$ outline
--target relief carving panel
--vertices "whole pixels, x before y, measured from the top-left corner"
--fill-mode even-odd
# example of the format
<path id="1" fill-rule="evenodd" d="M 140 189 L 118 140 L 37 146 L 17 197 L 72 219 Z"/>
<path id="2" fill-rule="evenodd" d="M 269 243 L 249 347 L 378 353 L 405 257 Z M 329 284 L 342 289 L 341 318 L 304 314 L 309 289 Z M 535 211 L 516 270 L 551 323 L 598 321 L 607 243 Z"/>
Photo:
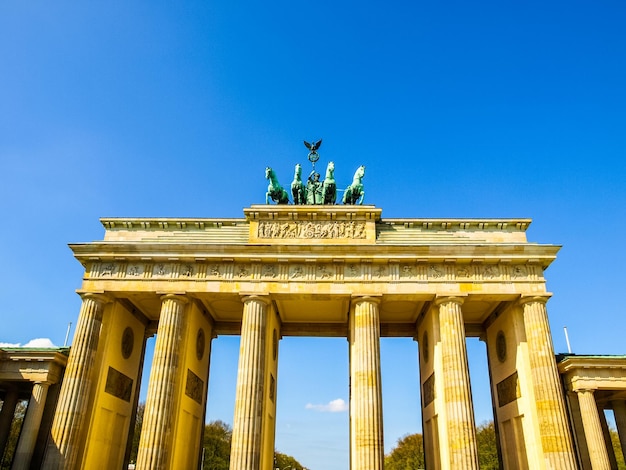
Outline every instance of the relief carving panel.
<path id="1" fill-rule="evenodd" d="M 302 221 L 276 222 L 270 221 L 259 222 L 257 233 L 258 238 L 299 239 L 362 239 L 366 238 L 366 226 L 364 222 L 357 222 L 351 221 L 347 222 L 329 221 L 318 222 Z"/>
<path id="2" fill-rule="evenodd" d="M 445 282 L 458 281 L 533 282 L 543 279 L 541 269 L 531 265 L 486 264 L 478 263 L 466 264 L 434 263 L 430 264 L 419 260 L 415 263 L 395 264 L 387 264 L 362 262 L 340 263 L 319 263 L 312 262 L 304 264 L 290 263 L 285 259 L 277 263 L 240 263 L 229 261 L 203 263 L 193 262 L 158 262 L 151 263 L 103 261 L 95 263 L 89 267 L 88 272 L 91 277 L 107 278 L 148 279 L 170 279 L 193 280 L 209 279 L 226 281 L 233 280 L 304 280 L 309 281 L 322 280 L 339 282 L 360 280 L 365 281 Z"/>

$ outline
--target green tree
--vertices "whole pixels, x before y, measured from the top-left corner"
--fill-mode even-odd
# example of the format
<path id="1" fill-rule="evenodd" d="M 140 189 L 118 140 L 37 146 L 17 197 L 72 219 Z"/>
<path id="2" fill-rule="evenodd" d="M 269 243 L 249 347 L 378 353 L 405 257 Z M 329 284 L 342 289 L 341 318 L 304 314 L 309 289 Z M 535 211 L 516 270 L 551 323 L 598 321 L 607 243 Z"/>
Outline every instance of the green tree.
<path id="1" fill-rule="evenodd" d="M 232 436 L 232 430 L 230 426 L 222 421 L 218 420 L 209 423 L 205 425 L 203 440 L 202 470 L 228 470 L 230 462 L 230 455 Z M 134 428 L 130 459 L 131 464 L 136 462 L 145 408 L 145 403 L 140 403 L 138 406 Z M 281 470 L 286 467 L 299 470 L 304 468 L 296 459 L 290 456 L 279 452 L 275 452 L 274 462 Z"/>
<path id="2" fill-rule="evenodd" d="M 497 449 L 494 421 L 489 421 L 483 423 L 476 428 L 476 433 L 477 447 L 479 462 L 479 468 L 482 470 L 498 470 L 500 466 Z"/>
<path id="3" fill-rule="evenodd" d="M 406 435 L 399 439 L 395 447 L 385 458 L 385 470 L 415 470 L 424 469 L 424 455 L 423 438 L 421 434 Z"/>
<path id="4" fill-rule="evenodd" d="M 131 451 L 129 459 L 129 463 L 136 463 L 138 452 L 139 443 L 145 408 L 145 403 L 142 402 L 138 404 L 136 415 L 135 422 L 133 430 Z"/>
<path id="5" fill-rule="evenodd" d="M 10 469 L 14 454 L 16 450 L 23 422 L 28 404 L 28 400 L 19 400 L 15 409 L 13 420 L 11 423 L 10 431 L 5 448 L 1 461 L 0 470 Z"/>
<path id="6" fill-rule="evenodd" d="M 398 440 L 396 446 L 385 458 L 385 470 L 416 470 L 425 468 L 423 438 L 421 434 L 411 434 L 405 436 Z M 495 430 L 493 421 L 482 423 L 476 430 L 477 447 L 480 470 L 496 470 L 500 468 L 497 450 Z"/>
<path id="7" fill-rule="evenodd" d="M 610 428 L 609 430 L 613 447 L 615 454 L 618 467 L 618 470 L 626 470 L 626 465 L 623 454 L 619 437 L 617 430 Z"/>
<path id="8" fill-rule="evenodd" d="M 205 425 L 203 444 L 203 462 L 202 466 L 203 470 L 229 470 L 231 442 L 232 438 L 232 430 L 230 426 L 222 421 L 218 420 Z"/>
<path id="9" fill-rule="evenodd" d="M 286 469 L 301 470 L 305 467 L 294 458 L 290 456 L 276 451 L 275 454 L 274 467 L 281 470 Z"/>

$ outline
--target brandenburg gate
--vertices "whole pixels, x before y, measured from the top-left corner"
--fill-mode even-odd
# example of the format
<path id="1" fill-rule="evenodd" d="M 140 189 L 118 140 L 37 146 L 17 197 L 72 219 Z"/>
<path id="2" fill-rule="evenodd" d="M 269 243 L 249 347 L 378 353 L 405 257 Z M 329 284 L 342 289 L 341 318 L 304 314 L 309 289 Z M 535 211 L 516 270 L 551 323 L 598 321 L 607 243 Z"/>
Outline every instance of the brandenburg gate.
<path id="1" fill-rule="evenodd" d="M 382 209 L 368 205 L 262 205 L 244 208 L 244 219 L 103 218 L 104 240 L 70 246 L 85 269 L 80 315 L 46 452 L 44 468 L 120 469 L 128 463 L 129 435 L 137 406 L 146 338 L 157 333 L 137 464 L 138 469 L 198 469 L 208 387 L 211 343 L 218 335 L 241 335 L 230 470 L 271 470 L 273 462 L 280 338 L 287 336 L 343 336 L 349 341 L 350 405 L 350 469 L 355 470 L 382 470 L 384 453 L 379 341 L 381 337 L 410 337 L 418 341 L 423 426 L 427 469 L 479 469 L 465 337 L 479 337 L 486 343 L 494 414 L 504 466 L 511 469 L 576 469 L 577 464 L 545 308 L 549 298 L 543 272 L 557 256 L 558 246 L 527 242 L 528 219 L 382 219 Z"/>

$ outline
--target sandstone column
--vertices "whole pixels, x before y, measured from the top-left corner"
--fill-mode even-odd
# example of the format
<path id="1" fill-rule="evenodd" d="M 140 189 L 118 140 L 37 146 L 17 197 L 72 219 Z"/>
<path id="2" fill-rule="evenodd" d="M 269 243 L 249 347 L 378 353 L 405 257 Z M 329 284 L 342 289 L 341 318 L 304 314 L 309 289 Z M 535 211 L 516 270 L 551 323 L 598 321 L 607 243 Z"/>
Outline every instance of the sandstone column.
<path id="1" fill-rule="evenodd" d="M 461 308 L 464 299 L 456 297 L 444 297 L 436 299 L 436 304 L 439 305 L 439 316 L 442 362 L 442 372 L 440 376 L 444 383 L 443 387 L 444 391 L 445 423 L 448 435 L 448 449 L 451 468 L 469 470 L 473 469 L 478 470 L 478 458 L 476 442 L 475 425 L 473 410 L 463 316 Z"/>
<path id="2" fill-rule="evenodd" d="M 35 383 L 33 387 L 16 450 L 13 461 L 12 470 L 27 470 L 29 469 L 41 423 L 49 385 L 48 383 Z"/>
<path id="3" fill-rule="evenodd" d="M 350 313 L 350 438 L 350 452 L 351 470 L 382 470 L 384 462 L 381 380 L 380 365 L 380 342 L 379 299 L 372 297 L 358 297 L 353 299 L 354 305 Z"/>
<path id="4" fill-rule="evenodd" d="M 622 452 L 626 460 L 626 402 L 623 400 L 616 400 L 612 402 L 612 403 L 616 424 L 621 446 Z"/>
<path id="5" fill-rule="evenodd" d="M 15 389 L 10 389 L 6 391 L 0 415 L 0 458 L 4 453 L 8 438 L 10 434 L 11 427 L 15 413 L 16 406 L 19 400 L 19 392 Z"/>
<path id="6" fill-rule="evenodd" d="M 169 294 L 163 296 L 152 365 L 145 408 L 136 468 L 141 470 L 148 469 L 165 469 L 168 465 L 168 459 L 171 455 L 172 440 L 173 436 L 171 427 L 173 420 L 172 412 L 175 400 L 176 384 L 179 377 L 179 354 L 184 322 L 185 307 L 187 300 L 183 295 Z"/>
<path id="7" fill-rule="evenodd" d="M 82 295 L 83 301 L 75 334 L 71 349 L 51 431 L 51 438 L 48 445 L 43 467 L 51 469 L 61 468 L 72 469 L 78 468 L 84 437 L 87 432 L 86 416 L 89 397 L 93 385 L 91 380 L 92 368 L 98 346 L 104 308 L 109 299 L 102 294 L 86 293 Z"/>
<path id="8" fill-rule="evenodd" d="M 244 307 L 241 330 L 240 348 L 236 395 L 230 464 L 230 470 L 258 470 L 260 466 L 260 460 L 262 440 L 263 407 L 265 372 L 265 334 L 266 330 L 269 299 L 261 296 L 251 295 L 243 298 Z"/>
<path id="9" fill-rule="evenodd" d="M 537 415 L 544 459 L 547 469 L 564 470 L 577 468 L 572 441 L 568 425 L 563 394 L 557 369 L 546 309 L 547 296 L 527 296 L 519 300 L 523 310 L 524 323 Z"/>
<path id="10" fill-rule="evenodd" d="M 594 390 L 576 390 L 578 397 L 585 436 L 592 466 L 594 470 L 610 470 L 610 464 L 597 407 L 594 397 Z"/>

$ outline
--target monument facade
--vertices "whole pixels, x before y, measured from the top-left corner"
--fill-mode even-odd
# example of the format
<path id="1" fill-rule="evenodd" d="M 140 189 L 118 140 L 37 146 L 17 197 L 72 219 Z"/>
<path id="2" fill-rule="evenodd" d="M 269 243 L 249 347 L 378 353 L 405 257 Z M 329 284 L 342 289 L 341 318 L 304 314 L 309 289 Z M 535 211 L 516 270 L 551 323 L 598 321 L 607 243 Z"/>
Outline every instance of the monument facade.
<path id="1" fill-rule="evenodd" d="M 122 468 L 128 458 L 128 435 L 137 403 L 146 337 L 156 333 L 155 353 L 151 370 L 137 468 L 197 468 L 206 401 L 212 338 L 221 335 L 241 335 L 241 343 L 232 439 L 231 470 L 271 470 L 273 461 L 280 338 L 287 336 L 343 336 L 349 341 L 350 373 L 350 469 L 355 470 L 382 470 L 384 454 L 379 342 L 383 336 L 408 337 L 418 340 L 423 424 L 428 469 L 478 469 L 475 429 L 465 341 L 469 335 L 486 341 L 496 424 L 505 468 L 574 469 L 578 466 L 550 334 L 546 306 L 549 298 L 543 272 L 555 258 L 559 247 L 528 242 L 526 235 L 529 219 L 381 219 L 381 209 L 373 206 L 303 205 L 254 205 L 244 210 L 243 219 L 101 219 L 106 232 L 103 241 L 71 245 L 74 254 L 86 269 L 80 293 L 83 303 L 46 454 L 46 468 Z"/>

